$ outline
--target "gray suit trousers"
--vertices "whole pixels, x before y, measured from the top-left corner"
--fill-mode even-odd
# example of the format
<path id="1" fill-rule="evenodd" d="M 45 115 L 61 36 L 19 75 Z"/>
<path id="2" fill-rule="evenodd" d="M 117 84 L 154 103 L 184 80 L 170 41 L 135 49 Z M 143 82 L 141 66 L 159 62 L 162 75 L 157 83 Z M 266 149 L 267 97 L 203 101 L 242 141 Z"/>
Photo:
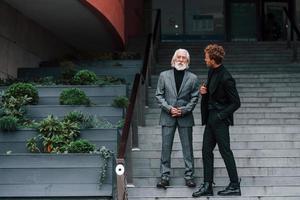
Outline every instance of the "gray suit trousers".
<path id="1" fill-rule="evenodd" d="M 185 174 L 184 178 L 187 180 L 193 178 L 194 170 L 194 162 L 193 149 L 192 136 L 193 138 L 192 131 L 192 127 L 179 127 L 176 122 L 176 126 L 162 126 L 162 142 L 161 163 L 160 168 L 161 174 L 163 179 L 169 180 L 170 173 L 171 167 L 171 155 L 173 142 L 176 129 L 177 127 L 178 129 L 179 135 L 182 147 L 183 155 L 185 166 Z"/>

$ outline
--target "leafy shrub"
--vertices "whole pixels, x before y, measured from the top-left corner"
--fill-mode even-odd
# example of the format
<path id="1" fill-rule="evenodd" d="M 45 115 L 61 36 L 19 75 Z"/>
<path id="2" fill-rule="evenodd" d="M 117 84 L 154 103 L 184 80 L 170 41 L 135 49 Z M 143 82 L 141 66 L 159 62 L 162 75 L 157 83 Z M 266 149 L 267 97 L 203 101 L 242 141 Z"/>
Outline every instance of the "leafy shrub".
<path id="1" fill-rule="evenodd" d="M 0 118 L 0 129 L 4 131 L 15 131 L 17 129 L 18 123 L 18 119 L 16 117 L 12 116 L 4 116 Z"/>
<path id="2" fill-rule="evenodd" d="M 125 120 L 123 119 L 120 120 L 116 123 L 115 127 L 121 129 L 123 128 L 125 124 Z"/>
<path id="3" fill-rule="evenodd" d="M 100 118 L 96 116 L 89 116 L 90 120 L 90 124 L 91 128 L 115 128 L 114 125 L 107 120 L 102 118 Z"/>
<path id="4" fill-rule="evenodd" d="M 78 123 L 80 127 L 84 129 L 87 128 L 93 128 L 94 126 L 93 120 L 93 116 L 87 116 L 80 111 L 76 111 L 76 110 L 69 113 L 64 117 L 64 121 L 66 121 L 68 120 L 75 123 Z"/>
<path id="5" fill-rule="evenodd" d="M 64 89 L 61 93 L 59 98 L 60 100 L 60 104 L 63 105 L 90 105 L 90 101 L 89 99 L 83 91 L 77 88 L 72 88 L 68 89 Z"/>
<path id="6" fill-rule="evenodd" d="M 75 111 L 77 110 L 69 112 L 64 118 L 64 121 L 67 121 L 68 120 L 72 122 L 80 123 L 84 121 L 85 115 L 80 111 Z"/>
<path id="7" fill-rule="evenodd" d="M 34 83 L 42 85 L 55 85 L 56 83 L 56 79 L 52 76 L 48 76 L 44 77 L 41 77 L 33 80 L 34 82 Z"/>
<path id="8" fill-rule="evenodd" d="M 27 103 L 32 104 L 37 104 L 39 99 L 38 92 L 37 88 L 31 84 L 29 83 L 15 83 L 8 87 L 7 91 L 6 89 L 4 96 L 3 97 L 4 102 L 7 98 L 13 97 L 17 99 L 21 98 L 27 95 L 27 97 L 31 98 L 29 102 Z"/>
<path id="9" fill-rule="evenodd" d="M 96 84 L 100 86 L 105 85 L 113 85 L 124 84 L 127 82 L 124 79 L 116 77 L 110 76 L 103 76 L 99 77 L 96 83 Z"/>
<path id="10" fill-rule="evenodd" d="M 93 152 L 95 149 L 95 145 L 94 145 L 90 143 L 86 140 L 82 139 L 78 139 L 80 140 L 73 141 L 69 144 L 67 149 L 69 153 L 86 153 Z"/>
<path id="11" fill-rule="evenodd" d="M 63 129 L 63 125 L 62 124 L 57 117 L 52 116 L 54 115 L 49 115 L 48 117 L 40 122 L 38 129 L 39 133 L 40 133 L 45 137 L 53 137 L 51 136 L 56 135 L 60 134 L 62 129 Z"/>
<path id="12" fill-rule="evenodd" d="M 129 104 L 129 101 L 127 97 L 125 96 L 120 96 L 116 97 L 113 101 L 112 106 L 122 108 L 127 108 Z"/>
<path id="13" fill-rule="evenodd" d="M 95 73 L 88 70 L 81 70 L 79 71 L 75 74 L 75 75 L 73 79 L 74 84 L 84 85 L 95 84 L 97 80 L 97 75 Z"/>
<path id="14" fill-rule="evenodd" d="M 57 118 L 50 115 L 39 124 L 38 130 L 40 133 L 39 137 L 44 147 L 44 151 L 47 152 L 63 152 L 67 151 L 68 146 L 70 142 L 74 141 L 79 135 L 79 133 L 80 133 L 78 124 L 70 121 L 69 120 L 61 122 Z M 27 143 L 27 147 L 30 151 L 34 151 L 37 152 L 37 150 L 36 139 L 32 139 Z"/>
<path id="15" fill-rule="evenodd" d="M 11 116 L 13 116 L 17 118 L 22 121 L 24 120 L 25 108 L 24 106 L 29 103 L 32 98 L 28 97 L 26 95 L 18 98 L 16 98 L 13 96 L 7 97 L 4 102 L 2 106 L 2 115 Z"/>

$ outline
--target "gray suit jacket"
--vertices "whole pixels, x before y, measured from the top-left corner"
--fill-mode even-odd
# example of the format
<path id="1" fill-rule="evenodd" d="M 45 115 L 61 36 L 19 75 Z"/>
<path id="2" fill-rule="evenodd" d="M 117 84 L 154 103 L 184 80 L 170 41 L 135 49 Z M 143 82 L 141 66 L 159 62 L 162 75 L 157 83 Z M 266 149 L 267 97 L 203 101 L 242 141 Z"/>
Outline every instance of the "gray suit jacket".
<path id="1" fill-rule="evenodd" d="M 162 72 L 160 75 L 157 86 L 156 94 L 156 98 L 161 109 L 162 107 L 160 118 L 160 125 L 165 126 L 174 126 L 177 122 L 180 127 L 190 127 L 194 125 L 194 118 L 192 112 L 197 103 L 199 96 L 198 87 L 199 89 L 199 82 L 196 75 L 188 71 L 185 72 L 181 86 L 179 90 L 178 95 L 177 93 L 175 80 L 174 73 L 173 69 Z M 182 116 L 177 118 L 171 117 L 170 111 L 171 107 L 178 107 L 182 109 Z"/>

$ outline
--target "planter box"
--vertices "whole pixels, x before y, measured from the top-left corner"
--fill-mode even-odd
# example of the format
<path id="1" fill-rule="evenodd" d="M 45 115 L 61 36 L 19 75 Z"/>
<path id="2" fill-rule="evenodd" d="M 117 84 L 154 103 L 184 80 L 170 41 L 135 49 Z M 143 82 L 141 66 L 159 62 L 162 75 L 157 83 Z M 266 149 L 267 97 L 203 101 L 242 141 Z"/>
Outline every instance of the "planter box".
<path id="1" fill-rule="evenodd" d="M 101 188 L 99 188 L 100 167 L 102 166 L 103 162 L 100 155 L 94 154 L 14 154 L 10 155 L 0 155 L 0 171 L 1 175 L 0 184 L 0 198 L 9 197 L 77 197 L 112 197 L 114 193 L 113 189 L 115 184 L 114 163 L 115 163 L 114 159 L 110 159 L 106 179 Z"/>
<path id="2" fill-rule="evenodd" d="M 84 61 L 79 64 L 78 70 L 85 69 L 95 72 L 98 75 L 108 75 L 125 79 L 129 84 L 133 81 L 135 73 L 137 73 L 141 70 L 142 66 L 142 60 L 108 60 L 106 61 L 98 61 L 84 62 Z M 22 68 L 18 69 L 18 77 L 26 80 L 30 80 L 47 76 L 51 76 L 55 78 L 59 78 L 64 71 L 64 68 L 56 66 L 51 67 L 29 68 Z"/>
<path id="3" fill-rule="evenodd" d="M 59 105 L 59 97 L 62 91 L 63 90 L 69 88 L 78 88 L 84 91 L 85 93 L 90 99 L 93 104 L 110 105 L 117 96 L 127 96 L 126 85 L 107 85 L 100 87 L 101 86 L 85 85 L 54 85 L 52 86 L 38 86 L 39 100 L 38 104 L 41 105 Z M 0 87 L 0 90 L 4 90 L 8 87 Z"/>
<path id="4" fill-rule="evenodd" d="M 34 137 L 38 135 L 37 131 L 33 129 L 22 129 L 24 130 L 20 130 L 13 132 L 4 132 L 0 131 L 0 154 L 4 154 L 8 151 L 10 151 L 14 154 L 15 153 L 28 153 L 28 151 L 26 147 L 27 140 Z M 104 146 L 114 152 L 117 152 L 118 148 L 119 140 L 120 136 L 119 131 L 118 129 L 86 129 L 80 131 L 80 138 L 88 140 L 98 148 Z"/>
<path id="5" fill-rule="evenodd" d="M 114 99 L 119 96 L 126 96 L 127 94 L 126 89 L 126 85 L 109 85 L 101 87 L 97 86 L 71 85 L 58 85 L 56 86 L 40 86 L 38 87 L 39 95 L 39 105 L 59 105 L 59 97 L 61 93 L 64 89 L 71 88 L 78 88 L 84 91 L 85 93 L 90 99 L 93 104 L 102 105 L 111 105 Z"/>
<path id="6" fill-rule="evenodd" d="M 31 119 L 40 120 L 41 120 L 52 114 L 53 115 L 59 118 L 63 118 L 64 116 L 70 112 L 75 110 L 83 112 L 84 114 L 97 116 L 107 120 L 113 124 L 116 124 L 123 116 L 123 109 L 121 108 L 117 108 L 110 106 L 78 106 L 58 105 L 29 105 L 31 106 L 26 106 L 26 112 L 27 110 L 26 116 Z"/>

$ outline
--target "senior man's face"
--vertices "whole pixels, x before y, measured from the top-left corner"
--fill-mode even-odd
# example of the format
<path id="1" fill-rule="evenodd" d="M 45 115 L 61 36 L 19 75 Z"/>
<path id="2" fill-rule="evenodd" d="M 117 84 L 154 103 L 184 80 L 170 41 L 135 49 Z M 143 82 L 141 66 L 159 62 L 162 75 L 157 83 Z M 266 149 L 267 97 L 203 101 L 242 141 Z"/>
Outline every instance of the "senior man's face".
<path id="1" fill-rule="evenodd" d="M 186 53 L 182 52 L 179 51 L 176 56 L 176 62 L 175 60 L 176 64 L 181 65 L 186 65 L 187 63 L 187 57 Z"/>

